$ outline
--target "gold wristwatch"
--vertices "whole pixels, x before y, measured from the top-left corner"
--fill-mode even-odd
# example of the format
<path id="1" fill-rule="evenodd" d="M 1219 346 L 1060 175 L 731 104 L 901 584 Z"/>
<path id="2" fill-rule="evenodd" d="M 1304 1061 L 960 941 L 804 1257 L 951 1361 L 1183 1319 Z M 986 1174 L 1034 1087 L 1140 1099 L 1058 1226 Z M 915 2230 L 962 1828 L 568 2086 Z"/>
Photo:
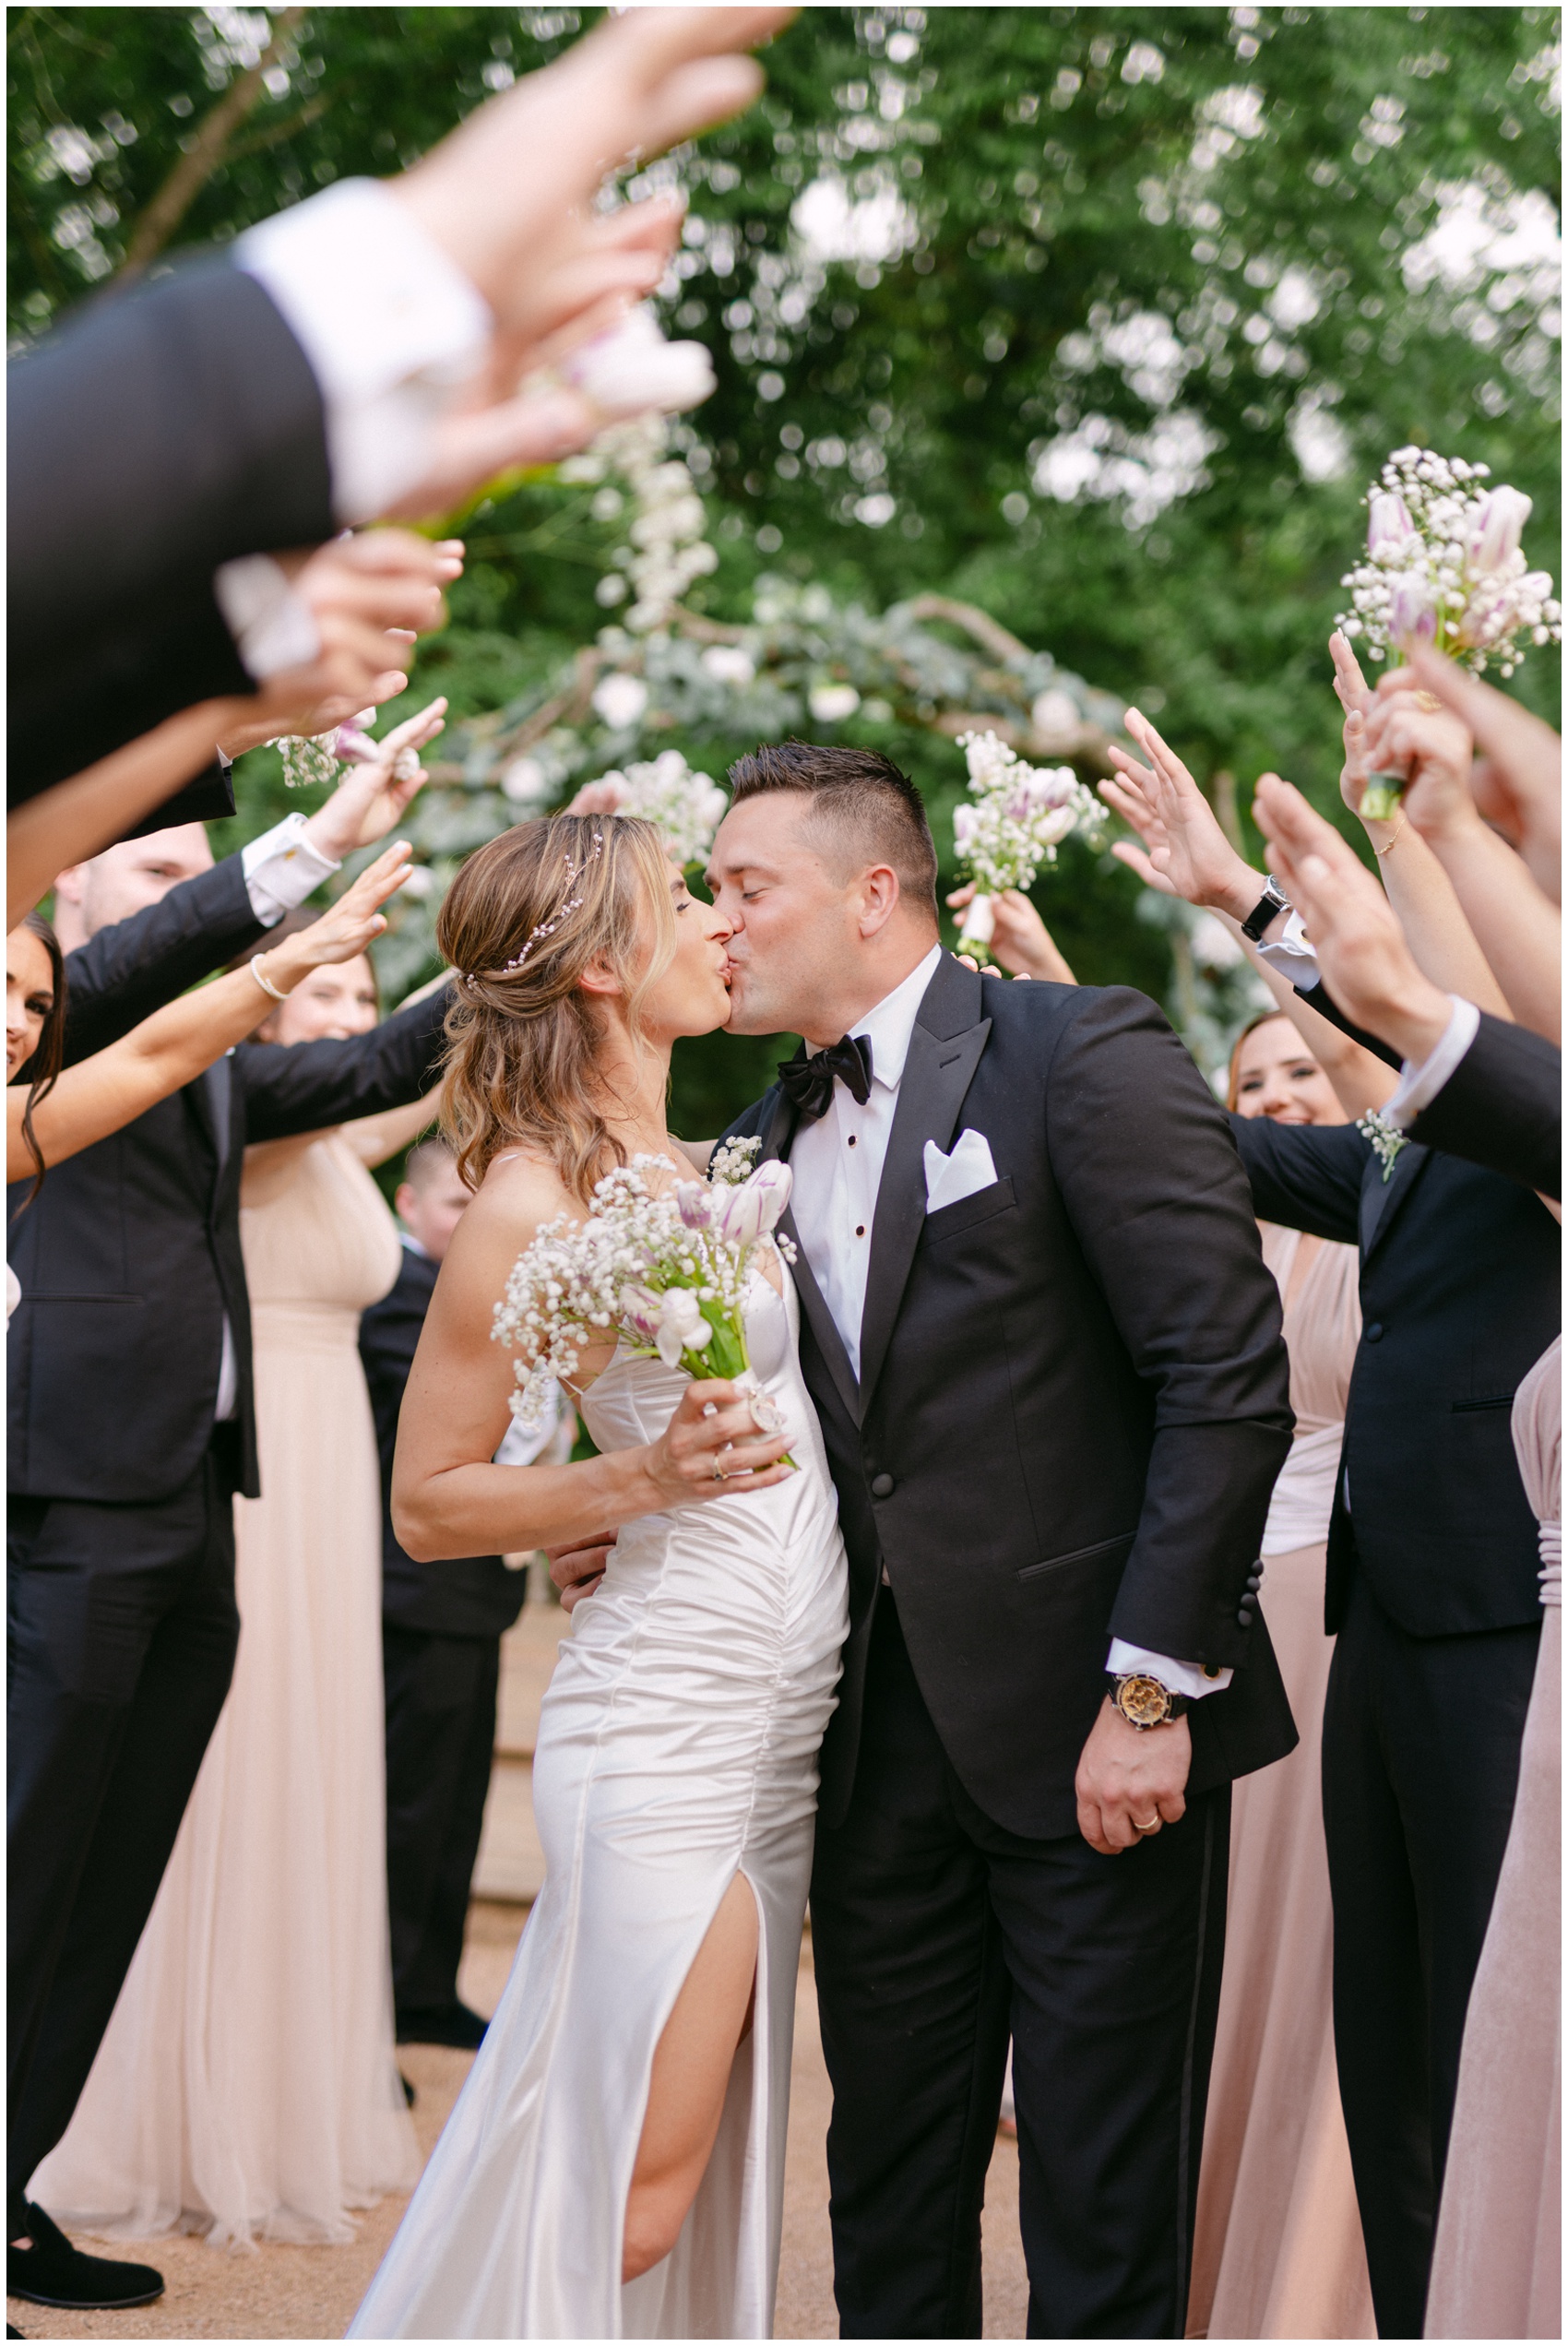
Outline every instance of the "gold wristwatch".
<path id="1" fill-rule="evenodd" d="M 1170 1722 L 1182 1716 L 1189 1707 L 1189 1697 L 1168 1689 L 1160 1680 L 1146 1673 L 1106 1673 L 1109 1697 L 1123 1718 L 1140 1733 Z"/>

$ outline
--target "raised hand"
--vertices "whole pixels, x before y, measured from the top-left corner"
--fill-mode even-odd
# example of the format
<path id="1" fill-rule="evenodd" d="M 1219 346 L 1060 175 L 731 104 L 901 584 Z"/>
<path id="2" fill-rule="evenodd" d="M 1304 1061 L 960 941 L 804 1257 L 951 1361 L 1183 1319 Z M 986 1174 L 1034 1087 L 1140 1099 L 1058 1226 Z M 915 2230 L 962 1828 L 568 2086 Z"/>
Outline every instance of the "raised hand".
<path id="1" fill-rule="evenodd" d="M 316 625 L 319 647 L 313 660 L 267 677 L 240 721 L 224 727 L 220 744 L 229 758 L 283 735 L 313 736 L 327 731 L 367 707 L 377 706 L 406 689 L 410 651 L 419 633 L 434 625 L 441 614 L 443 589 L 461 573 L 463 548 L 457 540 L 434 543 L 408 530 L 378 530 L 331 541 L 308 554 L 278 557 Z"/>
<path id="2" fill-rule="evenodd" d="M 1011 889 L 992 899 L 994 925 L 989 947 L 993 959 L 1016 977 L 1075 984 L 1075 976 L 1031 899 L 1019 890 Z M 946 897 L 946 904 L 956 912 L 964 911 L 973 899 L 976 886 L 971 881 Z"/>
<path id="3" fill-rule="evenodd" d="M 1393 907 L 1349 846 L 1292 785 L 1272 773 L 1259 779 L 1253 816 L 1269 844 L 1271 865 L 1301 914 L 1332 999 L 1359 1025 L 1396 1047 L 1405 1058 L 1420 1061 L 1434 1047 L 1447 1026 L 1452 1007 L 1449 995 L 1420 973 Z"/>
<path id="4" fill-rule="evenodd" d="M 1508 696 L 1479 681 L 1440 654 L 1424 648 L 1410 655 L 1409 673 L 1418 685 L 1445 705 L 1463 723 L 1485 756 L 1472 768 L 1468 782 L 1483 819 L 1497 828 L 1519 849 L 1538 885 L 1556 901 L 1561 901 L 1562 796 L 1562 743 L 1551 728 Z"/>
<path id="5" fill-rule="evenodd" d="M 346 855 L 376 840 L 399 821 L 426 779 L 422 768 L 400 779 L 396 770 L 400 752 L 418 751 L 443 731 L 447 700 L 442 696 L 376 743 L 376 756 L 350 766 L 330 798 L 306 824 L 306 835 L 327 861 L 341 862 Z"/>
<path id="6" fill-rule="evenodd" d="M 1263 891 L 1262 876 L 1252 871 L 1229 842 L 1213 809 L 1185 766 L 1140 712 L 1128 709 L 1124 728 L 1144 751 L 1149 764 L 1143 766 L 1114 744 L 1109 753 L 1117 770 L 1115 781 L 1100 783 L 1100 795 L 1138 831 L 1144 844 L 1141 851 L 1120 842 L 1113 851 L 1150 885 L 1196 904 L 1216 907 L 1240 922 L 1252 912 Z"/>
<path id="7" fill-rule="evenodd" d="M 406 841 L 397 841 L 371 864 L 315 923 L 287 938 L 262 958 L 269 978 L 285 994 L 316 968 L 349 961 L 363 953 L 373 939 L 386 931 L 387 923 L 379 908 L 402 886 L 410 872 L 412 851 Z"/>

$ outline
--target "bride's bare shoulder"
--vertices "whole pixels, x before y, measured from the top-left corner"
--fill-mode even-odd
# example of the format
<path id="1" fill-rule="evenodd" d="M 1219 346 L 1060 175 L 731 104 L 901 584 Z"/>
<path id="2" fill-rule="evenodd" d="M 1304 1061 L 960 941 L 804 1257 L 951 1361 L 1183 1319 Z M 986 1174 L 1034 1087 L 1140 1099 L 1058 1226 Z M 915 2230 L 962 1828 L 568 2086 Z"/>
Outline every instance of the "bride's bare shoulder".
<path id="1" fill-rule="evenodd" d="M 459 1227 L 473 1223 L 476 1229 L 516 1239 L 526 1244 L 539 1228 L 564 1212 L 580 1217 L 583 1209 L 549 1159 L 533 1149 L 518 1148 L 503 1151 L 492 1160 Z"/>

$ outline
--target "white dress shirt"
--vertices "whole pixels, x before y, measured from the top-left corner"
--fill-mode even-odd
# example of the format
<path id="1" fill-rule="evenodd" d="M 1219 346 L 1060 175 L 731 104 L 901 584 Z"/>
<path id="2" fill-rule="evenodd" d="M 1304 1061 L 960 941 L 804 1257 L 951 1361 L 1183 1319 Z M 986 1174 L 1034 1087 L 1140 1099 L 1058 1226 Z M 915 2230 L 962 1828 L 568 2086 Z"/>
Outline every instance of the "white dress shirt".
<path id="1" fill-rule="evenodd" d="M 861 1371 L 861 1338 L 875 1206 L 913 1028 L 921 1001 L 942 958 L 942 947 L 934 945 L 907 978 L 849 1030 L 871 1044 L 872 1081 L 868 1101 L 861 1105 L 841 1079 L 836 1079 L 829 1106 L 823 1117 L 799 1126 L 791 1150 L 791 1208 L 801 1246 L 844 1344 L 858 1382 Z M 1111 1642 L 1106 1667 L 1121 1673 L 1147 1670 L 1172 1691 L 1196 1697 L 1220 1690 L 1231 1681 L 1229 1668 L 1209 1678 L 1196 1664 L 1180 1662 L 1118 1639 Z"/>
<path id="2" fill-rule="evenodd" d="M 255 920 L 270 928 L 340 866 L 321 854 L 305 835 L 305 817 L 296 811 L 241 851 L 242 871 Z M 230 1320 L 225 1312 L 222 1323 L 220 1364 L 215 1422 L 227 1422 L 237 1415 L 237 1360 Z"/>
<path id="3" fill-rule="evenodd" d="M 919 1007 L 941 959 L 941 946 L 933 946 L 904 981 L 850 1030 L 871 1045 L 872 1084 L 868 1101 L 861 1106 L 841 1080 L 835 1080 L 831 1103 L 823 1117 L 799 1127 L 791 1152 L 791 1205 L 801 1245 L 845 1346 L 857 1382 L 860 1376 L 861 1327 L 875 1206 L 909 1043 Z"/>

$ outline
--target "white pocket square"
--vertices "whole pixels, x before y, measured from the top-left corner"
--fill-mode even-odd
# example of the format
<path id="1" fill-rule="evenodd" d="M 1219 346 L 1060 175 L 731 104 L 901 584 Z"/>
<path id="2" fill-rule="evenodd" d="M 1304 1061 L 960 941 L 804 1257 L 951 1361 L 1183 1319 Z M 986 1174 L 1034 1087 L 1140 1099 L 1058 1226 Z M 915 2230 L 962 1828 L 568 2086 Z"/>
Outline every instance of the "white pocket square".
<path id="1" fill-rule="evenodd" d="M 957 1202 L 997 1182 L 998 1177 L 988 1141 L 980 1132 L 967 1127 L 958 1137 L 949 1155 L 944 1153 L 932 1140 L 925 1143 L 923 1155 L 927 1214 Z"/>

